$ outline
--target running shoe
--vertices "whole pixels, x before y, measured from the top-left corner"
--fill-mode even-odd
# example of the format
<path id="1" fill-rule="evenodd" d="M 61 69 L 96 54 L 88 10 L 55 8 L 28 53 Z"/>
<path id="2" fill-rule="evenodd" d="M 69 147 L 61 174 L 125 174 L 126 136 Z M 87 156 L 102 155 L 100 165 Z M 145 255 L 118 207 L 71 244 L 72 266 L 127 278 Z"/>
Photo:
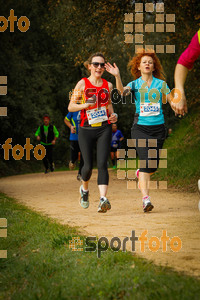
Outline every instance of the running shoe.
<path id="1" fill-rule="evenodd" d="M 150 198 L 151 197 L 147 196 L 143 198 L 143 208 L 144 212 L 148 212 L 152 210 L 154 207 L 151 202 L 150 199 Z"/>
<path id="2" fill-rule="evenodd" d="M 89 196 L 89 191 L 85 192 L 83 191 L 82 186 L 81 184 L 80 191 L 81 196 L 80 201 L 80 205 L 85 209 L 89 207 L 89 198 L 88 200 Z"/>
<path id="3" fill-rule="evenodd" d="M 48 173 L 48 169 L 45 169 L 45 172 L 43 173 L 47 174 Z"/>
<path id="4" fill-rule="evenodd" d="M 82 180 L 81 174 L 78 174 L 77 176 L 77 180 L 79 181 L 83 181 Z"/>
<path id="5" fill-rule="evenodd" d="M 75 168 L 75 163 L 71 163 L 73 162 L 71 160 L 69 163 L 69 169 L 72 170 Z"/>
<path id="6" fill-rule="evenodd" d="M 100 202 L 98 208 L 98 212 L 101 213 L 106 213 L 108 209 L 109 210 L 111 209 L 111 205 L 107 198 L 106 197 L 102 197 L 101 199 L 100 197 Z"/>
<path id="7" fill-rule="evenodd" d="M 198 181 L 198 190 L 200 194 L 200 178 Z"/>
<path id="8" fill-rule="evenodd" d="M 117 166 L 115 165 L 111 168 L 113 169 L 117 169 Z"/>

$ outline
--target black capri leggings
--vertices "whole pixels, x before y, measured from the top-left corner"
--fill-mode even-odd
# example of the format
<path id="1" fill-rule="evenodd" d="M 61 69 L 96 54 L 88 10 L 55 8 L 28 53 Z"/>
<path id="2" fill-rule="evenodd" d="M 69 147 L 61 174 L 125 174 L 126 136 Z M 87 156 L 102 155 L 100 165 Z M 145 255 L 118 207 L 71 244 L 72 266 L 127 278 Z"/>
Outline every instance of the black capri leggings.
<path id="1" fill-rule="evenodd" d="M 112 133 L 112 129 L 110 124 L 107 125 L 99 127 L 92 128 L 88 128 L 80 127 L 78 136 L 79 144 L 83 158 L 84 162 L 81 172 L 82 178 L 84 181 L 88 181 L 92 175 L 93 161 L 93 148 L 97 142 L 97 156 L 98 178 L 98 185 L 108 185 L 109 180 L 109 176 L 107 168 L 107 162 L 110 150 L 111 141 Z"/>
<path id="2" fill-rule="evenodd" d="M 166 136 L 166 129 L 164 124 L 148 126 L 144 125 L 133 124 L 133 126 L 131 130 L 131 137 L 136 140 L 136 149 L 140 162 L 140 171 L 143 172 L 148 173 L 152 173 L 156 171 L 159 165 L 160 151 L 158 150 L 162 149 Z"/>
<path id="3" fill-rule="evenodd" d="M 83 161 L 82 154 L 81 155 L 79 144 L 77 140 L 73 141 L 70 141 L 70 159 L 73 164 L 78 160 L 78 155 L 80 151 L 80 157 L 79 172 L 77 173 L 81 174 L 81 170 L 83 165 Z"/>

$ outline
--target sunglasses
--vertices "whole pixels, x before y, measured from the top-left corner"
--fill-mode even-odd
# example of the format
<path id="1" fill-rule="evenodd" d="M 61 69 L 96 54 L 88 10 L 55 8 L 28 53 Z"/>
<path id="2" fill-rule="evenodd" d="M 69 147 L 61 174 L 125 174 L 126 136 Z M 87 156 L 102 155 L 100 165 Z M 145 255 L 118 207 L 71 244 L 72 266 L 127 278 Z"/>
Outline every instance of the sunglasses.
<path id="1" fill-rule="evenodd" d="M 105 67 L 105 63 L 92 62 L 91 65 L 92 63 L 94 67 L 97 68 L 99 65 L 102 69 L 103 68 Z"/>

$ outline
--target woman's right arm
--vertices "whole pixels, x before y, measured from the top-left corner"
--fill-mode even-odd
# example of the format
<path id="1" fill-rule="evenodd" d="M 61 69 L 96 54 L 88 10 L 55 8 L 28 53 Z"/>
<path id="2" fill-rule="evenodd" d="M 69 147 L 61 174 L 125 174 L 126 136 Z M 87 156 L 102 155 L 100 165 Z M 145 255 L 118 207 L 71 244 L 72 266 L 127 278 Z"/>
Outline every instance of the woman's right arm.
<path id="1" fill-rule="evenodd" d="M 105 64 L 105 68 L 107 72 L 108 72 L 114 76 L 115 76 L 116 82 L 116 87 L 120 93 L 120 94 L 125 96 L 129 94 L 130 92 L 130 87 L 126 86 L 127 87 L 123 87 L 123 84 L 121 78 L 119 69 L 115 63 L 114 62 L 113 67 L 109 62 Z"/>
<path id="2" fill-rule="evenodd" d="M 85 109 L 87 109 L 90 105 L 91 107 L 91 103 L 82 103 L 82 96 L 84 92 L 85 85 L 85 81 L 83 79 L 79 81 L 75 87 L 75 89 L 74 89 L 71 97 L 70 102 L 68 106 L 68 111 L 70 112 L 74 112 L 79 111 Z"/>

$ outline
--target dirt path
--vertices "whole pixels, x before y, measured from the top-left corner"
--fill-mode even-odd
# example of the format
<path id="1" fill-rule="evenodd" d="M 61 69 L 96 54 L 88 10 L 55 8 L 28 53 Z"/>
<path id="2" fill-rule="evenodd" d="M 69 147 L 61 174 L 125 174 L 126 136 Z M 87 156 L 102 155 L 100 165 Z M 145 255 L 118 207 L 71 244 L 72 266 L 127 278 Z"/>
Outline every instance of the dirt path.
<path id="1" fill-rule="evenodd" d="M 200 213 L 198 210 L 198 204 L 199 198 L 198 194 L 182 193 L 172 190 L 151 191 L 151 198 L 155 208 L 151 213 L 144 214 L 142 210 L 141 197 L 139 190 L 127 190 L 127 182 L 116 178 L 116 174 L 110 169 L 110 184 L 108 196 L 113 208 L 105 214 L 98 214 L 97 211 L 99 200 L 96 181 L 97 177 L 96 169 L 93 173 L 90 185 L 90 207 L 86 210 L 82 209 L 78 202 L 79 196 L 79 188 L 80 184 L 76 179 L 76 171 L 64 172 L 58 172 L 47 174 L 35 174 L 14 176 L 0 179 L 0 191 L 16 199 L 31 208 L 58 220 L 63 224 L 68 224 L 71 226 L 78 226 L 81 232 L 89 236 L 99 235 L 98 237 L 104 236 L 111 240 L 112 237 L 119 237 L 122 241 L 126 236 L 130 238 L 132 230 L 135 230 L 136 236 L 140 236 L 144 230 L 148 230 L 147 237 L 149 241 L 152 236 L 162 237 L 162 230 L 167 230 L 167 235 L 171 238 L 178 235 L 182 242 L 182 249 L 178 252 L 173 252 L 170 248 L 169 242 L 166 253 L 162 251 L 162 242 L 157 252 L 150 251 L 148 247 L 148 241 L 146 243 L 145 252 L 141 252 L 140 246 L 140 242 L 136 242 L 136 253 L 148 259 L 152 260 L 157 264 L 168 265 L 180 271 L 184 271 L 192 275 L 200 276 Z M 127 241 L 127 249 L 131 250 L 131 241 Z"/>

